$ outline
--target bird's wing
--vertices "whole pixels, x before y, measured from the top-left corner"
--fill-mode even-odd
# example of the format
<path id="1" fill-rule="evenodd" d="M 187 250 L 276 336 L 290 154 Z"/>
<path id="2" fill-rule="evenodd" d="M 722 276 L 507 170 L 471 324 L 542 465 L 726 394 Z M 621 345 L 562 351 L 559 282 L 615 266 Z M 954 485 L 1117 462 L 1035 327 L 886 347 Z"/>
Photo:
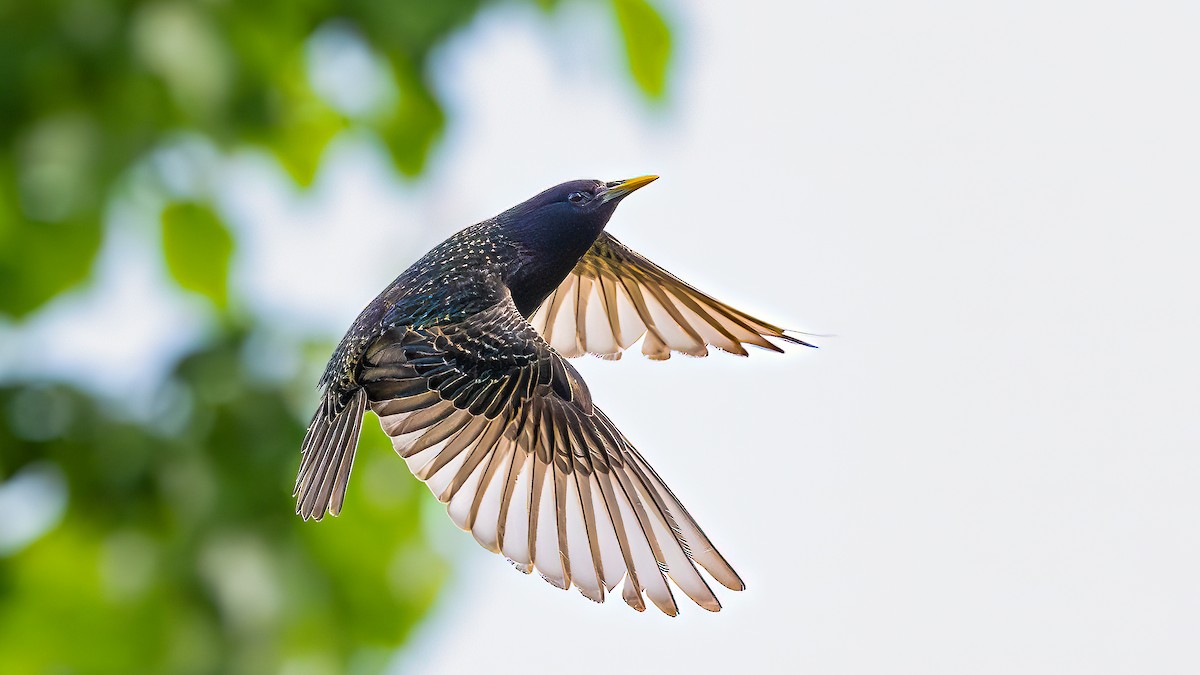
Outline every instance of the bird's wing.
<path id="1" fill-rule="evenodd" d="M 644 335 L 641 351 L 652 360 L 668 359 L 674 351 L 696 356 L 707 356 L 709 346 L 743 356 L 748 355 L 744 345 L 753 345 L 774 351 L 783 351 L 766 338 L 775 338 L 798 344 L 806 344 L 778 327 L 753 317 L 713 298 L 679 279 L 606 233 L 602 233 L 568 276 L 529 319 L 548 343 L 564 356 L 574 357 L 587 353 L 614 360 Z"/>
<path id="2" fill-rule="evenodd" d="M 544 342 L 508 299 L 463 323 L 424 329 L 392 329 L 366 351 L 366 365 L 359 379 L 395 448 L 414 472 L 448 508 L 452 520 L 490 550 L 501 553 L 527 573 L 535 569 L 549 582 L 564 589 L 574 584 L 585 596 L 599 603 L 624 577 L 623 599 L 635 609 L 644 610 L 643 591 L 665 614 L 678 612 L 664 573 L 698 605 L 715 612 L 721 606 L 696 567 L 697 563 L 725 586 L 740 591 L 744 584 L 673 494 L 611 421 L 593 403 L 580 375 Z"/>

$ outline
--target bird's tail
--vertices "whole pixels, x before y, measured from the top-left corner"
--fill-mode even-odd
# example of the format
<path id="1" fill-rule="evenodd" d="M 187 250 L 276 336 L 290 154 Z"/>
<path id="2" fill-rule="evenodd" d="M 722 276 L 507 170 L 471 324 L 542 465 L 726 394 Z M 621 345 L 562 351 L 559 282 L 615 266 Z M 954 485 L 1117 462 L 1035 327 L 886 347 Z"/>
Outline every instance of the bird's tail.
<path id="1" fill-rule="evenodd" d="M 326 512 L 337 516 L 341 510 L 367 403 L 367 394 L 363 388 L 356 389 L 345 402 L 339 394 L 330 387 L 325 393 L 308 429 L 302 444 L 302 460 L 293 493 L 297 500 L 296 512 L 304 519 L 321 520 Z"/>

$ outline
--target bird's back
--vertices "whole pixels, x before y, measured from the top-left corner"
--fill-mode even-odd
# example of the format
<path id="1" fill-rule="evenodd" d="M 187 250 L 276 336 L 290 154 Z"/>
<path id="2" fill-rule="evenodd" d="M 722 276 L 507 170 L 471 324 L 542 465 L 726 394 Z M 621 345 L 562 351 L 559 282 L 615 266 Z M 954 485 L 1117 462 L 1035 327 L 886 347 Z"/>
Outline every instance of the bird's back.
<path id="1" fill-rule="evenodd" d="M 499 233 L 495 218 L 459 231 L 432 249 L 403 272 L 360 313 L 335 350 L 321 380 L 321 385 L 334 387 L 348 394 L 356 385 L 356 374 L 363 354 L 372 341 L 389 329 L 399 326 L 421 328 L 457 322 L 483 311 L 496 304 L 507 292 L 503 280 L 508 270 L 519 261 L 517 249 Z"/>

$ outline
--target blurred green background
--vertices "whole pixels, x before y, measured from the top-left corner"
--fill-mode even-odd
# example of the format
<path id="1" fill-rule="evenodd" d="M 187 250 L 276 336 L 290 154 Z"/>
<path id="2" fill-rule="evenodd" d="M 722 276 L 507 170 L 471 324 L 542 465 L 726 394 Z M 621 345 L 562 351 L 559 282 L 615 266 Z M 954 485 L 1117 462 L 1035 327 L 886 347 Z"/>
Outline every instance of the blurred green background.
<path id="1" fill-rule="evenodd" d="M 138 406 L 39 368 L 37 354 L 20 355 L 27 365 L 19 374 L 0 372 L 0 659 L 0 672 L 379 672 L 429 611 L 450 573 L 449 562 L 433 550 L 421 524 L 420 509 L 435 509 L 374 424 L 367 423 L 345 517 L 304 525 L 293 513 L 289 494 L 303 430 L 315 398 L 315 375 L 338 336 L 279 329 L 251 311 L 229 279 L 230 260 L 239 243 L 217 199 L 199 179 L 181 186 L 154 158 L 167 147 L 199 139 L 219 153 L 256 149 L 272 157 L 301 190 L 312 184 L 327 144 L 341 133 L 367 134 L 385 148 L 399 178 L 417 180 L 433 155 L 450 113 L 439 98 L 429 53 L 464 28 L 488 5 L 524 3 L 282 0 L 218 2 L 74 0 L 33 3 L 9 0 L 0 4 L 0 336 L 10 340 L 47 309 L 87 287 L 98 252 L 111 232 L 115 202 L 151 211 L 162 229 L 151 238 L 189 310 L 198 316 L 186 354 L 151 385 L 152 402 Z M 618 29 L 629 83 L 650 106 L 665 97 L 671 46 L 667 22 L 647 0 L 613 0 L 600 3 Z M 377 74 L 368 97 L 356 103 L 329 99 L 314 83 L 315 42 L 329 39 L 368 54 Z M 76 324 L 73 340 L 118 340 Z M 558 2 L 537 2 L 547 22 L 559 20 Z"/>

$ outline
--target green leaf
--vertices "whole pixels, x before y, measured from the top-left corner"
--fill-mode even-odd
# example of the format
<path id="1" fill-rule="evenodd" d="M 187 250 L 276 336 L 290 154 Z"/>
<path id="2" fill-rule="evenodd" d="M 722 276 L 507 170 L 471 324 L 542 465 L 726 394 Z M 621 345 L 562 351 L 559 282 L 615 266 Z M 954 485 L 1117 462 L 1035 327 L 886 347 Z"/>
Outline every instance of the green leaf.
<path id="1" fill-rule="evenodd" d="M 301 62 L 297 56 L 281 68 L 279 93 L 283 102 L 275 128 L 269 137 L 269 143 L 286 171 L 301 187 L 310 187 L 314 181 L 325 150 L 333 138 L 347 127 L 347 120 L 319 97 L 308 82 Z"/>
<path id="2" fill-rule="evenodd" d="M 20 318 L 30 313 L 59 294 L 87 278 L 102 239 L 102 230 L 98 220 L 88 219 L 61 223 L 39 223 L 18 221 L 8 235 L 0 237 L 0 314 Z"/>
<path id="3" fill-rule="evenodd" d="M 315 179 L 324 152 L 332 139 L 347 126 L 343 117 L 324 104 L 315 100 L 290 105 L 273 141 L 273 147 L 280 162 L 289 175 L 302 187 L 310 187 Z"/>
<path id="4" fill-rule="evenodd" d="M 376 123 L 376 128 L 382 137 L 390 152 L 397 170 L 404 175 L 412 177 L 419 175 L 425 166 L 426 160 L 445 124 L 445 117 L 440 105 L 416 69 L 398 54 L 393 54 L 392 62 L 399 98 L 398 103 L 390 114 Z"/>
<path id="5" fill-rule="evenodd" d="M 194 203 L 178 203 L 168 206 L 162 213 L 162 237 L 164 253 L 168 268 L 174 278 L 183 288 L 203 294 L 221 308 L 226 304 L 228 271 L 233 245 L 232 237 L 214 212 L 207 206 Z"/>
<path id="6" fill-rule="evenodd" d="M 0 158 L 0 314 L 18 319 L 32 312 L 57 295 L 84 280 L 89 274 L 103 237 L 100 210 L 94 207 L 84 209 L 59 222 L 39 222 L 28 219 L 19 209 L 15 174 L 10 163 Z"/>
<path id="7" fill-rule="evenodd" d="M 646 0 L 613 0 L 613 7 L 624 41 L 631 75 L 644 94 L 651 99 L 661 98 L 665 92 L 667 69 L 671 53 L 671 42 L 669 28 L 659 12 Z"/>

